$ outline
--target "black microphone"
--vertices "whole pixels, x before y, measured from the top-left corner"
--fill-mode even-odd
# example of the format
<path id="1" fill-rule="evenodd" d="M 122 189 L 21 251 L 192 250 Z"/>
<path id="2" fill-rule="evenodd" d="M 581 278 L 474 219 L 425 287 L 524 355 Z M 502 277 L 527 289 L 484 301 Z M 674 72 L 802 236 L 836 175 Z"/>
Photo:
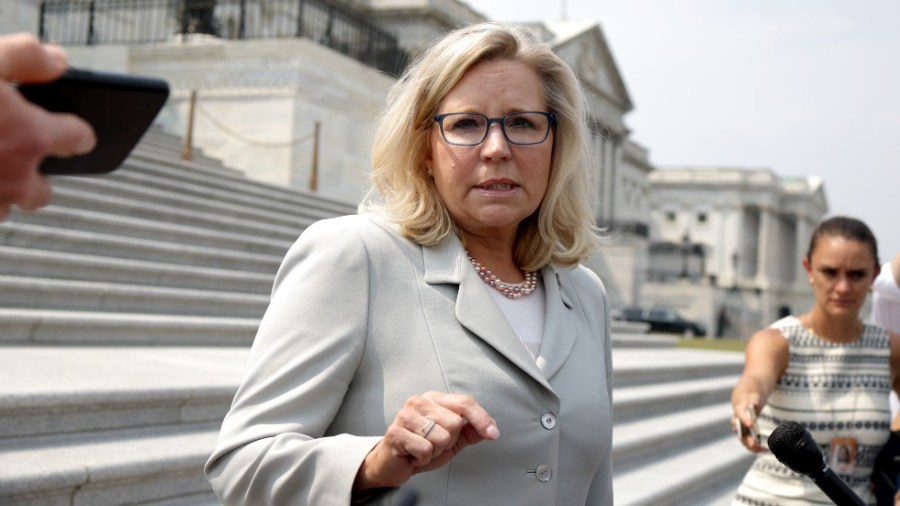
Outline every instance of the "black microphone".
<path id="1" fill-rule="evenodd" d="M 777 459 L 793 471 L 810 477 L 820 489 L 838 506 L 865 506 L 865 504 L 826 463 L 821 450 L 809 432 L 801 425 L 792 421 L 787 421 L 780 424 L 771 434 L 768 439 L 768 447 Z"/>

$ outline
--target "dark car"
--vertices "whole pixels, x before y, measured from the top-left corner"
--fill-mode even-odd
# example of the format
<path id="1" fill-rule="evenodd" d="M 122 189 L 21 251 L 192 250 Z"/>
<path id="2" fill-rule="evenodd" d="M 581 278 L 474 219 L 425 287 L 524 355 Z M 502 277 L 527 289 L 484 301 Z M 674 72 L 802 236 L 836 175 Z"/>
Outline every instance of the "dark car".
<path id="1" fill-rule="evenodd" d="M 706 336 L 706 331 L 705 326 L 700 323 L 684 319 L 675 311 L 668 309 L 655 309 L 635 308 L 624 308 L 619 314 L 619 319 L 627 321 L 644 322 L 650 324 L 650 332 L 660 332 L 681 334 L 691 336 Z"/>

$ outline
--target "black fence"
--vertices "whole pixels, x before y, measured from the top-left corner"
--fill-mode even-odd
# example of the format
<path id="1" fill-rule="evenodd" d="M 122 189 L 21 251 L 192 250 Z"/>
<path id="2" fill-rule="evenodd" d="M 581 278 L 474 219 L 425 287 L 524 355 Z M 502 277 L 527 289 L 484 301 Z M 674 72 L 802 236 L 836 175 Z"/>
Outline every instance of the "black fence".
<path id="1" fill-rule="evenodd" d="M 231 39 L 306 38 L 340 52 L 365 64 L 396 76 L 407 65 L 408 55 L 399 46 L 395 37 L 367 19 L 360 13 L 324 0 L 46 0 L 41 3 L 38 32 L 42 40 L 68 45 L 131 44 L 160 42 L 202 35 Z"/>

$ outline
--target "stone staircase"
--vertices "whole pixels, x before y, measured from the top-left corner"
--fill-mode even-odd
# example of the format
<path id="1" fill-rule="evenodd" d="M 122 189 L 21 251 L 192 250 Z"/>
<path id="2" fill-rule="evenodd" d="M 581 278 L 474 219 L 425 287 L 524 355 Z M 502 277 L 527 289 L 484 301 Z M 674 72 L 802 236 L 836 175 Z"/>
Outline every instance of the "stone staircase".
<path id="1" fill-rule="evenodd" d="M 152 130 L 119 170 L 104 177 L 54 179 L 54 203 L 36 213 L 16 213 L 0 225 L 0 505 L 105 505 L 136 504 L 162 506 L 218 504 L 201 471 L 215 441 L 219 423 L 239 382 L 247 350 L 265 307 L 274 273 L 289 245 L 306 226 L 319 219 L 356 212 L 353 204 L 254 182 L 195 151 L 192 162 L 180 160 L 181 139 Z M 672 349 L 670 339 L 635 334 L 630 327 L 617 327 L 615 338 L 615 484 L 617 505 L 723 504 L 750 462 L 728 431 L 728 393 L 741 367 L 740 355 Z"/>
<path id="2" fill-rule="evenodd" d="M 181 140 L 153 130 L 118 172 L 98 178 L 55 178 L 53 204 L 36 213 L 16 213 L 0 226 L 0 504 L 104 505 L 109 504 L 199 505 L 216 503 L 201 469 L 215 442 L 218 426 L 236 390 L 248 347 L 267 302 L 273 276 L 286 249 L 305 227 L 318 219 L 355 212 L 355 205 L 253 182 L 196 151 L 193 163 L 179 160 Z"/>
<path id="3" fill-rule="evenodd" d="M 727 506 L 753 458 L 736 440 L 730 429 L 730 393 L 743 366 L 743 354 L 667 347 L 645 348 L 624 347 L 627 343 L 614 348 L 614 410 L 613 455 L 615 500 L 617 506 L 704 505 Z"/>

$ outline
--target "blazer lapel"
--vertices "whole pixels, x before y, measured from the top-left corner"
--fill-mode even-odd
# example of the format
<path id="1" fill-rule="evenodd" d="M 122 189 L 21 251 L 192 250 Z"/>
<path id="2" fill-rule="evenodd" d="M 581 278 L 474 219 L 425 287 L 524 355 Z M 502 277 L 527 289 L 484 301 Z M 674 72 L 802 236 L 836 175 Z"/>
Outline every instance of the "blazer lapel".
<path id="1" fill-rule="evenodd" d="M 546 377 L 512 329 L 490 296 L 487 287 L 472 267 L 459 240 L 454 237 L 435 247 L 423 248 L 424 262 L 424 281 L 430 285 L 443 284 L 454 284 L 459 286 L 456 295 L 456 317 L 460 324 L 546 388 L 551 389 Z"/>
<path id="2" fill-rule="evenodd" d="M 547 266 L 542 271 L 543 284 L 545 292 L 546 301 L 545 322 L 540 353 L 536 362 L 548 380 L 565 364 L 574 346 L 577 326 L 573 318 L 573 304 L 569 293 L 568 278 L 567 273 L 551 266 Z"/>

